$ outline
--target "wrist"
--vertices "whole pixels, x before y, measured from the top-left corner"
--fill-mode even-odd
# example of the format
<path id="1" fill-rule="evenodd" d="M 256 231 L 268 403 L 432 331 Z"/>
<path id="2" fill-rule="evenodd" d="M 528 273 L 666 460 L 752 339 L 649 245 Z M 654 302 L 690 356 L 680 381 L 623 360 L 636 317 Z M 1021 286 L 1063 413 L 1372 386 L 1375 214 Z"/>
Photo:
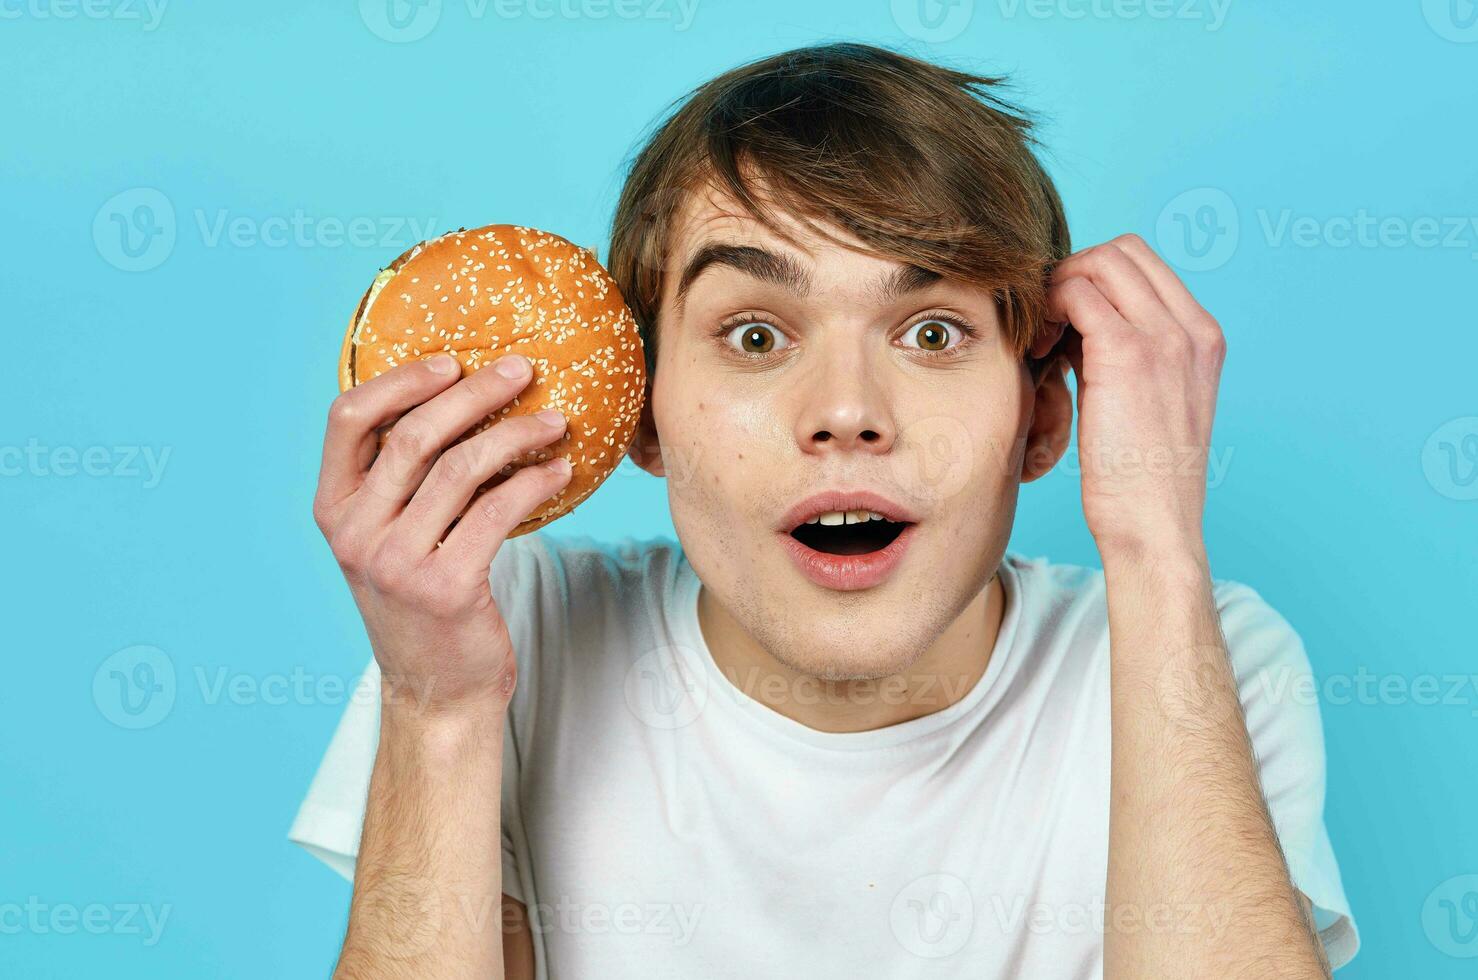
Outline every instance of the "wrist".
<path id="1" fill-rule="evenodd" d="M 433 753 L 448 751 L 459 754 L 467 748 L 501 736 L 508 705 L 508 697 L 490 693 L 476 697 L 466 697 L 453 701 L 434 699 L 427 690 L 402 682 L 396 683 L 382 678 L 380 712 L 381 738 L 392 737 L 398 741 L 416 744 Z"/>
<path id="2" fill-rule="evenodd" d="M 1109 536 L 1095 536 L 1095 540 L 1106 575 L 1122 577 L 1170 576 L 1179 578 L 1209 576 L 1209 560 L 1203 536 L 1198 532 L 1167 532 L 1154 535 Z"/>

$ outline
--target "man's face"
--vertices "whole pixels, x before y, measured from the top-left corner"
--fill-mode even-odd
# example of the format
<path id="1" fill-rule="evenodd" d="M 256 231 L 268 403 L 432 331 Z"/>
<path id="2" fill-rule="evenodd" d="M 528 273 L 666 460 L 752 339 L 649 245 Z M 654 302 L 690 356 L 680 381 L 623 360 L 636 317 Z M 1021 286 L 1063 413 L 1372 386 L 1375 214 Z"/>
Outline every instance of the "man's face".
<path id="1" fill-rule="evenodd" d="M 658 330 L 660 352 L 649 401 L 674 523 L 684 550 L 708 591 L 764 650 L 790 669 L 830 680 L 887 677 L 911 666 L 987 584 L 1003 555 L 1012 523 L 1033 402 L 1033 381 L 1003 334 L 994 299 L 987 290 L 940 279 L 909 266 L 830 243 L 791 218 L 783 220 L 798 245 L 774 234 L 719 191 L 691 194 L 679 215 L 665 275 Z M 793 558 L 786 512 L 806 498 L 826 490 L 877 492 L 915 518 L 901 560 L 878 582 L 861 588 L 818 583 Z"/>

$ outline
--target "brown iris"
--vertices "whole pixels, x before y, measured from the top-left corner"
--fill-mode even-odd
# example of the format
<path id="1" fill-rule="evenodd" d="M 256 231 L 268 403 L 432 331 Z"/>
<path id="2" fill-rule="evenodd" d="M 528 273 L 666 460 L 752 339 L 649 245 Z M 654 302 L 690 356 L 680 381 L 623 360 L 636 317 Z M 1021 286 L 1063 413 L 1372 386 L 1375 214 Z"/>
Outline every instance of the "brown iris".
<path id="1" fill-rule="evenodd" d="M 767 353 L 774 347 L 774 339 L 772 331 L 768 328 L 760 325 L 753 325 L 744 329 L 741 341 L 741 345 L 746 353 Z"/>
<path id="2" fill-rule="evenodd" d="M 945 325 L 937 321 L 933 321 L 922 324 L 917 334 L 921 345 L 926 350 L 941 350 L 946 347 L 949 337 L 948 331 Z"/>

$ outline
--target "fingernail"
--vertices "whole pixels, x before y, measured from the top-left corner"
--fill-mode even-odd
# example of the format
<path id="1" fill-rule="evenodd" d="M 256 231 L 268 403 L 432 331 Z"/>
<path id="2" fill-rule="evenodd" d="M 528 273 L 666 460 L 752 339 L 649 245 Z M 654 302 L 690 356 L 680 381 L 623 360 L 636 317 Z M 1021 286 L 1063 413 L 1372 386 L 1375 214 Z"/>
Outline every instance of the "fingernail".
<path id="1" fill-rule="evenodd" d="M 559 475 L 568 475 L 571 471 L 572 467 L 569 461 L 562 457 L 557 457 L 547 463 L 549 469 Z"/>
<path id="2" fill-rule="evenodd" d="M 499 359 L 494 366 L 495 370 L 501 375 L 510 378 L 518 378 L 527 373 L 529 365 L 528 359 L 522 355 L 512 354 Z"/>
<path id="3" fill-rule="evenodd" d="M 454 356 L 447 354 L 441 354 L 427 360 L 431 370 L 439 374 L 450 374 L 460 369 L 460 365 Z"/>
<path id="4" fill-rule="evenodd" d="M 553 409 L 547 409 L 536 413 L 536 417 L 541 421 L 553 425 L 563 424 L 564 416 L 560 411 Z"/>

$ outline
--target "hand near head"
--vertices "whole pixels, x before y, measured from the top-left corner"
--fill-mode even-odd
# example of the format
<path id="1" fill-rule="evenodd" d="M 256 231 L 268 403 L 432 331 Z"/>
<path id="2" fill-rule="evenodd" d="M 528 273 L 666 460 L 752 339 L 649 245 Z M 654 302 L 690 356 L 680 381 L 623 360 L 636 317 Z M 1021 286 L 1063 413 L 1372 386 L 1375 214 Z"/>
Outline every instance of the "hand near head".
<path id="1" fill-rule="evenodd" d="M 1138 236 L 1129 234 L 1073 254 L 1056 266 L 1048 292 L 1050 316 L 1056 324 L 1070 324 L 1061 347 L 1078 380 L 1079 446 L 1085 518 L 1101 550 L 1141 553 L 1200 546 L 1206 485 L 1206 467 L 1225 343 L 1219 324 L 1198 304 L 1176 275 Z M 1051 330 L 1034 345 L 1032 356 L 1044 356 L 1057 343 L 1059 330 Z"/>
<path id="2" fill-rule="evenodd" d="M 363 617 L 382 674 L 384 697 L 413 698 L 418 709 L 433 710 L 473 703 L 505 704 L 515 684 L 516 669 L 508 630 L 490 592 L 489 567 L 508 534 L 538 506 L 565 486 L 570 477 L 567 461 L 558 459 L 522 468 L 480 494 L 477 489 L 520 455 L 551 443 L 565 433 L 564 417 L 509 416 L 461 443 L 458 438 L 514 398 L 532 380 L 528 359 L 512 354 L 460 381 L 460 367 L 452 356 L 440 355 L 397 367 L 338 396 L 330 412 L 313 515 L 341 567 Z M 503 365 L 517 366 L 513 377 L 498 372 Z M 378 453 L 380 430 L 392 426 Z"/>

